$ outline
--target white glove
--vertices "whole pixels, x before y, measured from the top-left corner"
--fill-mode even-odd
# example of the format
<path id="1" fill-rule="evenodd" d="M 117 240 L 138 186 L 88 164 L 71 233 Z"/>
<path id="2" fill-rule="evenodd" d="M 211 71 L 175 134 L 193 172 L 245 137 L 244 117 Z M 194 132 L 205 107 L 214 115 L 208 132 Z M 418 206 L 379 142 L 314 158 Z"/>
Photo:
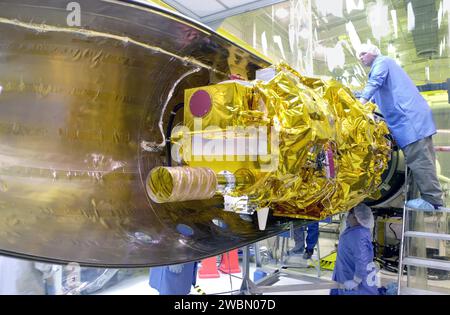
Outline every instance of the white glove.
<path id="1" fill-rule="evenodd" d="M 352 92 L 355 97 L 355 98 L 360 99 L 362 95 L 362 92 L 360 91 L 352 91 Z"/>
<path id="2" fill-rule="evenodd" d="M 168 267 L 169 271 L 170 271 L 176 274 L 180 274 L 182 272 L 183 268 L 183 264 L 178 264 L 174 265 L 169 265 Z"/>
<path id="3" fill-rule="evenodd" d="M 359 283 L 354 280 L 349 280 L 344 282 L 344 288 L 347 290 L 354 290 L 358 287 Z"/>

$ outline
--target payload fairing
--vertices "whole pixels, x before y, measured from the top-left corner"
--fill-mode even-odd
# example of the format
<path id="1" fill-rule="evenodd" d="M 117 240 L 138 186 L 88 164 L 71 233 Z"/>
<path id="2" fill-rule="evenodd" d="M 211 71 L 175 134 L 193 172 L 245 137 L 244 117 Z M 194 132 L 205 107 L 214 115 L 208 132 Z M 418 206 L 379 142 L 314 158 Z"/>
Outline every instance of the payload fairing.
<path id="1" fill-rule="evenodd" d="M 147 176 L 155 167 L 168 166 L 166 133 L 174 107 L 183 102 L 185 92 L 211 89 L 233 73 L 239 73 L 250 80 L 255 79 L 255 71 L 270 66 L 268 62 L 223 38 L 204 26 L 176 14 L 140 1 L 79 0 L 81 18 L 78 26 L 68 21 L 71 12 L 64 1 L 0 0 L 0 136 L 0 251 L 4 254 L 58 263 L 77 262 L 83 265 L 110 267 L 156 266 L 198 260 L 272 236 L 287 228 L 290 220 L 287 216 L 270 217 L 265 230 L 260 231 L 256 222 L 231 211 L 224 211 L 223 197 L 217 195 L 205 200 L 157 203 L 148 197 Z M 275 194 L 278 190 L 249 186 L 254 177 L 258 183 L 278 182 L 281 197 L 277 202 L 290 213 L 303 195 L 286 197 L 282 187 L 287 183 L 301 187 L 302 180 L 294 176 L 283 177 L 278 167 L 275 176 L 254 173 L 254 167 L 247 167 L 251 173 L 232 169 L 221 174 L 223 189 L 227 188 L 230 173 L 241 179 L 243 188 L 254 189 L 251 195 L 262 201 L 271 201 L 264 194 Z M 324 135 L 314 134 L 321 144 L 302 153 L 311 165 L 310 176 L 319 171 L 317 163 L 332 158 L 338 162 L 338 153 Z M 237 127 L 255 117 L 261 122 L 277 115 L 267 116 L 255 106 L 232 118 Z M 297 151 L 296 143 L 301 137 L 288 138 L 280 135 L 280 150 Z M 298 126 L 295 120 L 306 115 L 296 115 L 298 108 L 292 108 L 292 115 L 280 116 L 280 126 Z M 292 154 L 281 153 L 279 167 L 298 168 Z M 395 177 L 398 163 L 391 157 L 384 181 Z M 308 113 L 319 124 L 327 124 L 327 114 Z M 290 102 L 286 101 L 278 107 L 268 102 L 271 109 L 289 111 Z M 385 185 L 384 201 L 394 194 L 393 185 Z M 382 143 L 375 150 L 375 156 L 387 154 Z M 174 151 L 184 155 L 183 143 L 174 144 Z M 317 189 L 322 188 L 332 196 L 325 183 L 317 183 Z M 193 109 L 199 116 L 205 109 L 201 105 Z M 259 162 L 268 163 L 271 157 L 261 155 Z M 266 97 L 264 87 L 260 86 L 260 98 Z M 345 190 L 351 195 L 355 186 L 349 185 Z M 372 165 L 370 161 L 362 161 L 359 167 Z M 312 139 L 313 131 L 302 131 Z M 191 167 L 200 167 L 203 162 L 199 161 Z M 359 145 L 356 137 L 350 145 Z M 329 164 L 323 163 L 322 174 Z M 179 124 L 177 115 L 172 124 Z M 271 141 L 266 150 L 271 153 Z M 306 224 L 305 220 L 294 224 Z"/>

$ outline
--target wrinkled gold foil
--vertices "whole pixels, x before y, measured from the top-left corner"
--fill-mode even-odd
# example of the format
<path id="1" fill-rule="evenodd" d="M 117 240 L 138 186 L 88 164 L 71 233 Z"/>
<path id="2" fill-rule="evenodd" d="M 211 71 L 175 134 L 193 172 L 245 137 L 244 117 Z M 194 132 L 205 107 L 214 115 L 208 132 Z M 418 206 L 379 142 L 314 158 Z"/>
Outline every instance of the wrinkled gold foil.
<path id="1" fill-rule="evenodd" d="M 189 104 L 190 98 L 194 92 L 200 89 L 207 91 L 212 98 L 213 108 L 201 121 L 201 131 L 194 130 L 194 119 L 187 105 L 185 109 L 185 125 L 189 128 L 188 137 L 181 139 L 181 135 L 172 137 L 173 141 L 181 147 L 185 163 L 190 166 L 201 166 L 210 168 L 216 173 L 227 171 L 237 174 L 242 168 L 251 171 L 255 180 L 249 184 L 234 191 L 233 195 L 247 194 L 260 208 L 270 206 L 276 216 L 310 219 L 322 219 L 350 209 L 368 197 L 376 198 L 378 188 L 381 183 L 381 176 L 387 167 L 391 149 L 390 142 L 386 137 L 388 130 L 385 123 L 376 119 L 373 113 L 375 105 L 370 103 L 363 105 L 355 99 L 350 90 L 338 82 L 304 77 L 284 63 L 276 66 L 277 74 L 268 82 L 257 80 L 248 86 L 233 82 L 187 90 L 185 94 L 185 104 Z M 205 139 L 218 139 L 231 137 L 214 131 L 232 130 L 250 126 L 266 126 L 278 131 L 277 135 L 269 134 L 267 146 L 269 153 L 265 156 L 259 156 L 255 159 L 235 154 L 234 159 L 222 152 L 214 156 L 192 158 L 189 146 L 194 135 L 200 135 Z M 276 166 L 268 171 L 261 166 L 271 163 Z M 249 140 L 252 136 L 244 133 L 243 137 Z M 274 144 L 275 136 L 279 142 Z M 214 125 L 210 130 L 204 130 Z M 240 136 L 235 132 L 234 137 Z"/>

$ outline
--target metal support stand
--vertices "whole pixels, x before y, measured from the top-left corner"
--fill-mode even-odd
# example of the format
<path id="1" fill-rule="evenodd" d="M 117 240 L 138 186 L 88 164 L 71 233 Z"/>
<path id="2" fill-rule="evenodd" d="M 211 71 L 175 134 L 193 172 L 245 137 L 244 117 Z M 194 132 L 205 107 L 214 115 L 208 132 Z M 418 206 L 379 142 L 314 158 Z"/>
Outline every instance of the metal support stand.
<path id="1" fill-rule="evenodd" d="M 250 251 L 248 246 L 242 247 L 243 255 L 243 260 L 242 264 L 243 274 L 243 279 L 239 294 L 244 295 L 249 295 L 269 293 L 280 292 L 305 291 L 329 289 L 340 287 L 335 281 L 326 280 L 304 275 L 296 275 L 287 271 L 273 270 L 271 274 L 264 278 L 256 282 L 250 281 Z M 272 285 L 278 282 L 282 276 L 287 277 L 306 282 L 308 282 L 304 284 L 272 286 Z"/>
<path id="2" fill-rule="evenodd" d="M 243 256 L 243 262 L 242 267 L 243 271 L 242 278 L 243 276 L 240 292 L 241 295 L 249 295 L 254 294 L 256 286 L 254 282 L 250 280 L 249 273 L 250 275 L 250 251 L 249 246 L 245 246 L 242 248 Z"/>
<path id="3" fill-rule="evenodd" d="M 285 237 L 282 238 L 280 265 L 281 263 L 282 269 L 291 268 L 309 268 L 308 261 L 311 261 L 317 272 L 318 277 L 321 278 L 320 251 L 319 240 L 315 246 L 315 248 L 317 252 L 317 259 L 313 259 L 311 258 L 307 260 L 305 260 L 305 264 L 303 265 L 290 265 L 286 264 L 286 257 L 285 253 L 287 253 L 288 243 L 288 239 Z M 279 241 L 279 236 L 277 236 L 277 244 Z M 292 231 L 291 234 L 293 233 Z"/>

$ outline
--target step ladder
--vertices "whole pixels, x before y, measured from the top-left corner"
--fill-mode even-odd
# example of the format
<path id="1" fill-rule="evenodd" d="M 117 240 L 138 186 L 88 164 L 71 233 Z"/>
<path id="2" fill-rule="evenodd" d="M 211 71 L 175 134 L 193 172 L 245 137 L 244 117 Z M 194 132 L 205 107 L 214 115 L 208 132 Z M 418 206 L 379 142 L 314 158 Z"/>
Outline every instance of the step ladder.
<path id="1" fill-rule="evenodd" d="M 413 288 L 409 286 L 410 282 L 410 275 L 411 267 L 418 268 L 431 268 L 439 270 L 450 271 L 450 261 L 428 258 L 418 257 L 411 253 L 410 243 L 412 239 L 418 240 L 422 240 L 423 244 L 423 248 L 418 250 L 425 251 L 424 257 L 427 257 L 426 253 L 426 240 L 435 240 L 450 241 L 450 234 L 438 233 L 434 233 L 419 231 L 414 226 L 425 226 L 424 217 L 425 213 L 432 213 L 436 215 L 441 214 L 446 215 L 450 214 L 450 209 L 442 207 L 434 210 L 428 210 L 412 208 L 407 206 L 409 185 L 408 178 L 408 169 L 406 169 L 405 176 L 405 201 L 403 211 L 401 247 L 400 247 L 397 289 L 397 295 L 417 294 L 422 295 L 437 295 L 446 294 L 439 291 L 424 289 Z M 407 271 L 407 277 L 406 286 L 402 286 L 403 270 L 406 265 Z M 428 277 L 427 269 L 424 269 L 425 277 Z M 447 293 L 450 294 L 450 288 Z M 419 274 L 421 272 L 417 270 Z"/>

